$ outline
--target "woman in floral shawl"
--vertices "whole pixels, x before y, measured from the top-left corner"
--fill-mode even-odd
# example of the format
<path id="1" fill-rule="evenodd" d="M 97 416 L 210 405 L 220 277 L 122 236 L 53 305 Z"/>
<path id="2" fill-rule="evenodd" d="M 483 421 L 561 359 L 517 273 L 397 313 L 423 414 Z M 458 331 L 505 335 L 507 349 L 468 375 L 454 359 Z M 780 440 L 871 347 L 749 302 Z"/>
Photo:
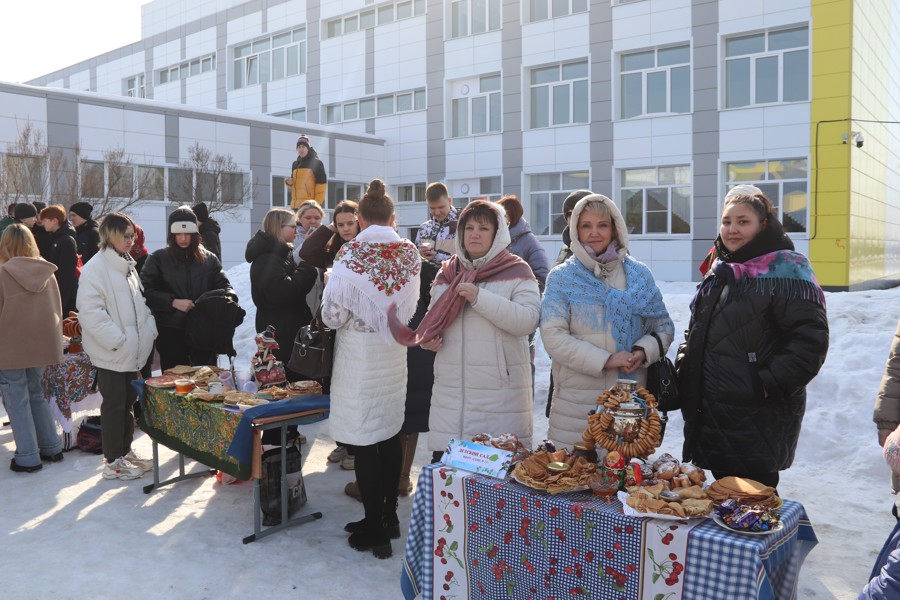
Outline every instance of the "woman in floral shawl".
<path id="1" fill-rule="evenodd" d="M 691 321 L 676 361 L 685 428 L 684 458 L 712 471 L 714 477 L 742 476 L 773 487 L 777 486 L 780 471 L 790 467 L 796 448 L 806 404 L 805 387 L 824 363 L 828 345 L 828 327 L 824 295 L 805 256 L 795 252 L 767 197 L 755 186 L 741 185 L 732 188 L 725 197 L 719 236 L 715 241 L 716 256 L 692 303 Z"/>
<path id="2" fill-rule="evenodd" d="M 393 304 L 404 323 L 414 315 L 420 292 L 420 260 L 417 248 L 408 240 L 401 239 L 393 228 L 394 221 L 393 202 L 385 193 L 383 181 L 374 179 L 359 204 L 360 234 L 343 245 L 335 260 L 323 294 L 322 317 L 325 324 L 337 331 L 330 393 L 331 399 L 330 425 L 333 438 L 351 446 L 355 461 L 355 472 L 365 511 L 365 519 L 346 524 L 350 546 L 360 551 L 371 550 L 377 558 L 389 558 L 392 553 L 390 539 L 400 537 L 397 503 L 402 456 L 400 433 L 404 419 L 407 379 L 406 349 L 394 341 L 388 328 L 388 307 Z"/>

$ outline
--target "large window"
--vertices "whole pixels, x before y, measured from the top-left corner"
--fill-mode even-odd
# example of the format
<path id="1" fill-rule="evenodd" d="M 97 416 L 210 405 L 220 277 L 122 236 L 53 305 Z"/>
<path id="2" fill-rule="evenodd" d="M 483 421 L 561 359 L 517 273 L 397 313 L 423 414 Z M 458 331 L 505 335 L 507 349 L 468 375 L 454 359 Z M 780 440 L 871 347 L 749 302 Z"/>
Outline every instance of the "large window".
<path id="1" fill-rule="evenodd" d="M 303 108 L 298 109 L 276 113 L 273 114 L 273 116 L 285 118 L 297 121 L 306 121 L 306 110 L 307 109 Z"/>
<path id="2" fill-rule="evenodd" d="M 140 166 L 138 169 L 138 197 L 142 200 L 150 200 L 161 201 L 165 199 L 165 169 L 162 167 L 150 167 Z"/>
<path id="3" fill-rule="evenodd" d="M 729 38 L 725 40 L 725 107 L 732 108 L 761 104 L 805 101 L 809 100 L 809 38 L 808 27 L 804 26 L 790 29 L 786 29 Z"/>
<path id="4" fill-rule="evenodd" d="M 233 88 L 238 89 L 271 81 L 275 81 L 306 73 L 306 27 L 301 27 L 296 29 L 261 38 L 234 48 L 233 74 Z"/>
<path id="5" fill-rule="evenodd" d="M 501 78 L 499 74 L 491 74 L 460 84 L 456 90 L 457 97 L 452 99 L 451 106 L 451 137 L 461 137 L 480 134 L 501 132 Z"/>
<path id="6" fill-rule="evenodd" d="M 621 101 L 621 118 L 629 118 L 647 114 L 689 113 L 691 104 L 690 67 L 690 47 L 686 44 L 673 47 L 660 48 L 637 52 L 632 52 L 621 55 Z"/>
<path id="7" fill-rule="evenodd" d="M 726 191 L 737 184 L 751 184 L 761 189 L 772 202 L 786 232 L 806 232 L 808 219 L 808 167 L 806 158 L 736 162 L 726 164 Z"/>
<path id="8" fill-rule="evenodd" d="M 349 101 L 337 104 L 325 105 L 324 110 L 325 124 L 331 124 L 413 111 L 424 110 L 426 106 L 425 88 L 412 90 Z"/>
<path id="9" fill-rule="evenodd" d="M 109 196 L 116 198 L 130 198 L 134 197 L 136 192 L 134 174 L 134 167 L 130 165 L 109 165 L 108 170 L 108 182 Z"/>
<path id="10" fill-rule="evenodd" d="M 145 78 L 144 74 L 140 74 L 133 77 L 127 78 L 125 81 L 125 94 L 130 97 L 146 98 Z"/>
<path id="11" fill-rule="evenodd" d="M 323 34 L 325 39 L 328 39 L 365 30 L 415 16 L 425 15 L 426 11 L 426 0 L 405 0 L 399 2 L 383 5 L 376 8 L 368 8 L 362 11 L 350 13 L 325 21 Z M 476 3 L 485 2 L 489 0 L 472 0 Z M 495 3 L 500 0 L 490 0 Z"/>
<path id="12" fill-rule="evenodd" d="M 168 175 L 168 187 L 169 191 L 168 196 L 170 201 L 182 203 L 193 203 L 193 172 L 191 169 L 177 168 L 170 168 Z"/>
<path id="13" fill-rule="evenodd" d="M 535 22 L 565 16 L 576 13 L 585 12 L 588 10 L 588 0 L 528 0 L 529 22 Z"/>
<path id="14" fill-rule="evenodd" d="M 340 202 L 346 200 L 351 200 L 358 201 L 364 193 L 367 184 L 336 181 L 329 181 L 327 187 L 327 195 L 326 208 L 332 209 Z"/>
<path id="15" fill-rule="evenodd" d="M 456 38 L 497 30 L 501 28 L 501 0 L 450 0 L 450 38 Z"/>
<path id="16" fill-rule="evenodd" d="M 213 53 L 206 56 L 181 63 L 164 68 L 157 71 L 157 83 L 160 85 L 208 72 L 215 70 L 216 66 L 216 55 Z M 143 76 L 139 76 L 141 80 L 141 87 L 143 87 Z"/>
<path id="17" fill-rule="evenodd" d="M 582 61 L 532 68 L 530 72 L 530 128 L 539 128 L 572 123 L 588 123 L 588 61 Z"/>
<path id="18" fill-rule="evenodd" d="M 530 224 L 533 232 L 537 235 L 560 235 L 566 223 L 563 211 L 563 203 L 570 192 L 580 189 L 590 189 L 589 182 L 589 175 L 587 171 L 534 174 L 528 176 L 529 186 Z"/>
<path id="19" fill-rule="evenodd" d="M 691 230 L 691 167 L 687 165 L 626 169 L 621 171 L 621 194 L 623 211 L 629 235 L 658 234 L 689 234 Z"/>
<path id="20" fill-rule="evenodd" d="M 426 202 L 425 191 L 427 184 L 423 182 L 424 183 L 406 184 L 397 186 L 397 195 L 396 200 L 399 202 Z"/>
<path id="21" fill-rule="evenodd" d="M 81 161 L 81 198 L 103 198 L 105 195 L 105 180 L 104 163 L 92 161 Z"/>

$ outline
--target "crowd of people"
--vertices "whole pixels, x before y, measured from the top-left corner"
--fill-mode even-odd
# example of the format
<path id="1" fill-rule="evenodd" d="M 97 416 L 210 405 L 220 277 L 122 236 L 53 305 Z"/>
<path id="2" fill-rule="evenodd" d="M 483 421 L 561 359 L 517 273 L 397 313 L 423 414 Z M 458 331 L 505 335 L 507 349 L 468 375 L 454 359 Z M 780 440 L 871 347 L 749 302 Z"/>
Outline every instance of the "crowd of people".
<path id="1" fill-rule="evenodd" d="M 650 269 L 630 254 L 627 226 L 619 209 L 608 197 L 584 189 L 571 193 L 563 205 L 563 249 L 553 266 L 531 231 L 519 198 L 508 194 L 495 203 L 481 198 L 455 208 L 445 184 L 431 183 L 425 193 L 430 216 L 411 242 L 397 235 L 393 202 L 382 180 L 371 180 L 361 200 L 338 203 L 325 226 L 324 181 L 308 139 L 301 135 L 291 177 L 292 209 L 272 208 L 245 247 L 255 312 L 257 332 L 274 326 L 279 358 L 287 368 L 296 333 L 315 317 L 337 332 L 332 377 L 321 382 L 331 399 L 330 427 L 337 446 L 328 457 L 356 475 L 344 491 L 362 502 L 363 519 L 346 523 L 350 546 L 383 558 L 391 555 L 391 540 L 399 537 L 398 497 L 413 493 L 410 472 L 420 433 L 437 462 L 451 438 L 469 439 L 483 432 L 515 434 L 528 448 L 545 437 L 562 447 L 578 443 L 597 394 L 624 377 L 646 383 L 648 367 L 676 340 L 674 327 Z M 178 207 L 168 217 L 166 246 L 149 253 L 138 225 L 125 214 L 111 212 L 95 223 L 90 205 L 78 203 L 69 207 L 16 206 L 0 226 L 0 305 L 38 303 L 47 307 L 38 325 L 22 318 L 19 309 L 0 310 L 0 328 L 47 340 L 34 355 L 0 349 L 0 389 L 16 436 L 12 470 L 32 472 L 63 457 L 53 421 L 39 388 L 40 367 L 61 361 L 60 321 L 67 310 L 78 310 L 84 348 L 98 372 L 106 479 L 139 478 L 149 464 L 132 450 L 134 393 L 129 381 L 148 373 L 154 346 L 163 370 L 179 364 L 216 364 L 216 353 L 190 337 L 189 321 L 207 297 L 238 299 L 222 267 L 219 227 L 204 205 Z M 795 251 L 770 202 L 758 188 L 741 184 L 728 192 L 706 272 L 691 306 L 691 321 L 677 352 L 678 385 L 685 422 L 684 457 L 717 476 L 738 475 L 776 486 L 780 471 L 791 467 L 805 408 L 805 388 L 824 362 L 829 339 L 824 295 L 805 256 Z M 552 363 L 548 432 L 533 430 L 534 336 L 537 329 Z M 286 368 L 289 381 L 307 378 Z"/>

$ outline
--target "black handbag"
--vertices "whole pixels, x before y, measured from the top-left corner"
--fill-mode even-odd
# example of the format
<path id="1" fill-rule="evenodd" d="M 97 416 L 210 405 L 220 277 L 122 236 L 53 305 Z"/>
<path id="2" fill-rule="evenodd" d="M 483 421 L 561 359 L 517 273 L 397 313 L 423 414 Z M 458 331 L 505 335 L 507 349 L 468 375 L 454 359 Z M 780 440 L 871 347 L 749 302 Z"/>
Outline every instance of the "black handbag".
<path id="1" fill-rule="evenodd" d="M 291 370 L 310 379 L 321 379 L 331 376 L 335 338 L 336 331 L 325 326 L 321 319 L 321 309 L 318 310 L 310 325 L 301 327 L 296 336 L 288 366 Z"/>
<path id="2" fill-rule="evenodd" d="M 665 354 L 661 340 L 655 332 L 649 333 L 657 342 L 659 350 L 659 359 L 648 366 L 646 388 L 656 397 L 659 412 L 666 412 L 672 410 L 680 410 L 681 404 L 676 383 L 676 371 L 673 363 Z"/>

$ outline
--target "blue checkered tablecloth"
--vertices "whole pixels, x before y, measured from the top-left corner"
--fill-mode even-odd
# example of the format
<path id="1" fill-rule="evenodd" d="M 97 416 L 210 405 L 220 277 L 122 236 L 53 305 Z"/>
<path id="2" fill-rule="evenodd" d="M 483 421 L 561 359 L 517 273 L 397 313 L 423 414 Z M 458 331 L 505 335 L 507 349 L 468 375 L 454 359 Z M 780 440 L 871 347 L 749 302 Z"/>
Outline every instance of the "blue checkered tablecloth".
<path id="1" fill-rule="evenodd" d="M 603 503 L 584 493 L 552 496 L 515 483 L 469 474 L 464 483 L 465 523 L 454 522 L 456 538 L 463 537 L 449 565 L 458 571 L 456 560 L 465 572 L 465 577 L 434 573 L 440 545 L 435 532 L 435 516 L 440 517 L 441 508 L 435 506 L 435 474 L 441 465 L 425 466 L 420 476 L 414 501 L 400 586 L 405 599 L 431 600 L 469 598 L 524 600 L 531 598 L 587 598 L 605 600 L 637 599 L 641 572 L 634 567 L 641 564 L 645 524 L 652 521 L 622 515 L 619 502 Z M 781 513 L 784 530 L 766 536 L 751 536 L 728 531 L 709 520 L 691 530 L 688 540 L 682 599 L 691 600 L 789 600 L 795 597 L 799 571 L 805 557 L 817 541 L 801 503 L 785 499 Z M 609 568 L 623 577 L 619 582 L 604 574 Z M 522 523 L 527 517 L 531 525 L 523 528 Z M 449 537 L 443 528 L 439 538 Z"/>

